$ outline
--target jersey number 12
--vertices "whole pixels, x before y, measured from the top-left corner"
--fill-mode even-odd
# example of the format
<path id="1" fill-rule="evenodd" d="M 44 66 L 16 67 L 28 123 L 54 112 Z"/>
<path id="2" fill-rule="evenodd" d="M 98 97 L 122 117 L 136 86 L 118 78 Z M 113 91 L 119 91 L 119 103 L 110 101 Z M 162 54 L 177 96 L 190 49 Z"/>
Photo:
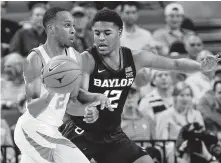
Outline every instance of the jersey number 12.
<path id="1" fill-rule="evenodd" d="M 118 107 L 118 102 L 115 101 L 118 100 L 119 100 L 122 92 L 121 90 L 106 90 L 104 93 L 105 96 L 108 97 L 108 98 L 110 101 L 112 108 L 114 109 Z"/>

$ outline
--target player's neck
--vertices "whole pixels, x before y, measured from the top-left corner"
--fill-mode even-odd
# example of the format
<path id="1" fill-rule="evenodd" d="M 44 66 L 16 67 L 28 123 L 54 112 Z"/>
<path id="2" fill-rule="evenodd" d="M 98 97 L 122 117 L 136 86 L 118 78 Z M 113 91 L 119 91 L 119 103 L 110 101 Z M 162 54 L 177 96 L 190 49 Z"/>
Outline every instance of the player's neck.
<path id="1" fill-rule="evenodd" d="M 108 55 L 103 56 L 103 58 L 107 64 L 113 68 L 113 69 L 117 70 L 121 68 L 121 63 L 120 50 L 120 46 L 116 47 L 118 48 L 114 48 L 116 49 L 114 50 Z"/>
<path id="2" fill-rule="evenodd" d="M 47 39 L 46 44 L 45 42 L 44 47 L 46 51 L 50 58 L 51 57 L 52 57 L 64 54 L 65 52 L 65 47 L 62 47 L 58 45 L 55 41 Z"/>
<path id="3" fill-rule="evenodd" d="M 113 50 L 109 55 L 105 55 L 104 58 L 105 59 L 112 60 L 118 62 L 119 60 L 119 58 L 120 54 L 119 56 L 120 52 L 120 46 L 119 46 Z"/>

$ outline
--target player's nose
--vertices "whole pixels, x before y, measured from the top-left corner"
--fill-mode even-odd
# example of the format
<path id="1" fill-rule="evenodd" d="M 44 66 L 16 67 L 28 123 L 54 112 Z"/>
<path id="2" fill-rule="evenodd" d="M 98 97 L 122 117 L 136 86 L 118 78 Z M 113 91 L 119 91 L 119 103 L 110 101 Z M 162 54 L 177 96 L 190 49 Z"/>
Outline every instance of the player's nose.
<path id="1" fill-rule="evenodd" d="M 72 34 L 75 34 L 75 28 L 73 26 L 70 30 L 71 35 Z"/>
<path id="2" fill-rule="evenodd" d="M 104 40 L 105 38 L 104 34 L 101 33 L 99 37 L 100 40 Z"/>

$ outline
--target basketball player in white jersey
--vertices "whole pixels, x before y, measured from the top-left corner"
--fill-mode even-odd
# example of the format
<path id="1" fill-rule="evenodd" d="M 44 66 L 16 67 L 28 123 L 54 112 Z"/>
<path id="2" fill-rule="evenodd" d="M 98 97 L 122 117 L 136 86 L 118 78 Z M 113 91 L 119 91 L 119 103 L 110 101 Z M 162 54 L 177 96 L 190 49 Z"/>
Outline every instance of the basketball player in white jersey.
<path id="1" fill-rule="evenodd" d="M 15 142 L 22 154 L 21 163 L 71 163 L 75 162 L 84 163 L 90 163 L 79 149 L 67 139 L 62 136 L 58 130 L 58 127 L 62 125 L 62 122 L 69 98 L 74 98 L 78 95 L 79 88 L 77 88 L 72 92 L 70 97 L 70 93 L 66 94 L 60 94 L 54 93 L 46 89 L 43 84 L 40 77 L 43 66 L 53 57 L 59 55 L 67 55 L 80 63 L 80 55 L 72 48 L 70 46 L 74 38 L 74 21 L 72 15 L 67 11 L 61 8 L 55 7 L 48 10 L 44 15 L 43 22 L 47 35 L 47 39 L 46 43 L 32 50 L 28 56 L 24 68 L 24 77 L 26 86 L 27 106 L 26 104 L 27 110 L 19 119 L 16 125 L 14 136 Z M 88 102 L 93 101 L 98 99 L 105 103 L 106 97 L 102 95 L 93 95 L 89 93 L 81 92 L 81 96 L 83 96 L 84 100 Z"/>

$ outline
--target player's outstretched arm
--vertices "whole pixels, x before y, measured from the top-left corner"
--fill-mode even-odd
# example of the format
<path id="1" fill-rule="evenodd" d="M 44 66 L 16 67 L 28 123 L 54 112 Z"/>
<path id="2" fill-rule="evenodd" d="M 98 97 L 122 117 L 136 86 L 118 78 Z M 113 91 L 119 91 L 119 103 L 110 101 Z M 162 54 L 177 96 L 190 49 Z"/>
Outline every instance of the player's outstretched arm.
<path id="1" fill-rule="evenodd" d="M 40 74 L 41 76 L 42 63 L 41 59 L 36 52 L 31 52 L 25 61 L 24 66 L 24 74 L 25 84 L 27 103 L 27 107 L 29 111 L 32 116 L 37 117 L 48 105 L 52 98 L 54 94 L 55 93 L 50 92 L 47 92 L 40 97 L 41 89 L 41 81 Z"/>
<path id="2" fill-rule="evenodd" d="M 219 61 L 221 60 L 219 57 L 219 55 L 215 56 L 207 56 L 202 63 L 189 59 L 185 58 L 177 59 L 172 59 L 167 57 L 154 54 L 150 52 L 143 51 L 138 54 L 139 55 L 134 55 L 134 59 L 137 71 L 144 67 L 157 69 L 164 70 L 172 70 L 181 72 L 186 73 L 193 73 L 199 71 L 210 71 L 214 69 Z"/>

